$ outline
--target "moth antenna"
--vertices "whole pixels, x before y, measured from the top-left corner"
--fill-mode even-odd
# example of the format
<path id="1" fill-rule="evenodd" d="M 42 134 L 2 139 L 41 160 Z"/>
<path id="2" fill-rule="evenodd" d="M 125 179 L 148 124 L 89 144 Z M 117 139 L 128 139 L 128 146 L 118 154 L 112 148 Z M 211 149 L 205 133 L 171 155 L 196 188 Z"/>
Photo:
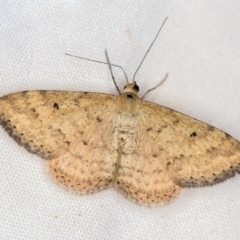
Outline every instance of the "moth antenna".
<path id="1" fill-rule="evenodd" d="M 134 82 L 135 78 L 135 77 L 142 64 L 151 48 L 158 36 L 165 23 L 168 18 L 169 17 L 166 17 L 163 23 L 158 31 L 158 32 L 155 37 L 153 41 L 145 54 L 142 60 L 134 74 L 133 79 Z"/>
<path id="2" fill-rule="evenodd" d="M 162 80 L 161 80 L 159 84 L 158 84 L 154 87 L 148 90 L 141 98 L 143 100 L 146 95 L 150 92 L 154 90 L 158 87 L 164 83 L 168 76 L 168 72 Z"/>
<path id="3" fill-rule="evenodd" d="M 73 57 L 78 58 L 89 61 L 98 63 L 105 64 L 109 65 L 109 63 L 104 62 L 96 60 L 86 58 L 73 55 L 66 53 L 65 54 L 65 55 Z M 122 66 L 121 66 L 114 64 L 111 63 L 110 65 L 114 67 L 116 67 L 120 68 L 123 72 L 125 76 L 127 82 L 128 82 L 128 78 L 127 75 Z"/>
<path id="4" fill-rule="evenodd" d="M 111 65 L 109 59 L 107 51 L 107 49 L 105 49 L 105 53 L 109 68 L 111 73 L 112 79 L 116 88 L 120 95 L 121 95 L 121 93 L 117 85 L 113 74 Z"/>

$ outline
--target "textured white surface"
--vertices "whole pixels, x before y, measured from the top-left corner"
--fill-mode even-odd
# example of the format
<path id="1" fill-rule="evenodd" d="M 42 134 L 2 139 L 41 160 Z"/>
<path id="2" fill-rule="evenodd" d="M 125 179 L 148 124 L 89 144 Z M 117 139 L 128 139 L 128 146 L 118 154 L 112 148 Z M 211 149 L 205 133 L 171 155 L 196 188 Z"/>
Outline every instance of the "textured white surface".
<path id="1" fill-rule="evenodd" d="M 123 66 L 130 79 L 166 16 L 170 17 L 136 77 L 142 95 L 146 90 L 154 86 L 169 72 L 169 78 L 161 87 L 148 95 L 146 99 L 174 109 L 215 126 L 240 140 L 240 44 L 240 2 L 236 0 L 221 0 L 217 1 L 201 0 L 192 1 L 182 0 L 161 1 L 157 0 L 145 1 L 121 1 L 99 0 L 74 1 L 38 0 L 0 1 L 0 95 L 26 90 L 76 90 L 117 94 L 111 79 L 107 66 L 65 56 L 64 52 L 98 60 L 105 60 L 104 49 L 108 49 L 111 62 Z M 240 203 L 240 175 L 212 188 L 186 189 L 175 202 L 167 206 L 151 209 L 134 204 L 112 189 L 94 195 L 80 196 L 71 194 L 52 182 L 46 171 L 45 162 L 38 157 L 27 152 L 13 141 L 1 128 L 0 131 L 0 239 L 228 239 L 238 239 L 240 235 L 239 221 Z M 113 69 L 121 90 L 125 83 L 124 77 L 120 70 Z"/>

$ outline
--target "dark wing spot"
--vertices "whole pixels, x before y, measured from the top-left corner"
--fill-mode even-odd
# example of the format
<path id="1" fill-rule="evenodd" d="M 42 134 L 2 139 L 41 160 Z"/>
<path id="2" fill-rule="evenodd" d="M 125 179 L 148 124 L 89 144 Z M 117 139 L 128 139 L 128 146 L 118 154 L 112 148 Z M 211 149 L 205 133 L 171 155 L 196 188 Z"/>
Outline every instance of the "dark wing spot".
<path id="1" fill-rule="evenodd" d="M 99 117 L 97 117 L 97 121 L 100 122 L 103 120 Z"/>
<path id="2" fill-rule="evenodd" d="M 167 170 L 168 170 L 171 164 L 171 162 L 167 162 L 167 167 L 166 165 Z"/>
<path id="3" fill-rule="evenodd" d="M 198 133 L 194 132 L 190 134 L 190 137 L 196 137 L 198 135 L 196 134 Z"/>
<path id="4" fill-rule="evenodd" d="M 180 119 L 177 119 L 173 121 L 173 124 L 176 125 L 178 124 L 179 120 Z"/>
<path id="5" fill-rule="evenodd" d="M 86 141 L 83 141 L 84 146 L 85 145 L 88 145 Z"/>
<path id="6" fill-rule="evenodd" d="M 152 157 L 155 158 L 158 156 L 157 154 L 153 154 Z"/>
<path id="7" fill-rule="evenodd" d="M 58 110 L 59 108 L 59 106 L 56 102 L 55 104 L 54 102 L 53 107 Z"/>
<path id="8" fill-rule="evenodd" d="M 147 130 L 147 132 L 151 131 L 152 129 L 150 126 Z"/>

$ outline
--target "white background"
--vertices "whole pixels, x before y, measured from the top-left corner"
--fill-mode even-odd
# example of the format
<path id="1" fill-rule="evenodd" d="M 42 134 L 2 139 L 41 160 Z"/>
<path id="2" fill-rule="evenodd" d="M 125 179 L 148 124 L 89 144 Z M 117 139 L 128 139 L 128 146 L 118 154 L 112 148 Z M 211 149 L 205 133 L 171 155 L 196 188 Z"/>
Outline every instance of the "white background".
<path id="1" fill-rule="evenodd" d="M 217 1 L 201 0 L 190 1 L 184 0 L 172 0 L 164 1 L 154 0 L 130 1 L 103 0 L 69 1 L 45 0 L 13 1 L 1 0 L 0 5 L 0 95 L 26 90 L 76 90 L 117 94 L 107 66 L 69 57 L 63 54 L 68 53 L 93 59 L 105 61 L 104 48 L 108 49 L 111 62 L 123 66 L 130 79 L 165 18 L 169 17 L 161 33 L 136 77 L 140 89 L 140 95 L 158 83 L 168 71 L 170 77 L 162 86 L 147 96 L 146 100 L 166 106 L 215 126 L 240 140 L 240 13 L 240 0 L 221 0 Z M 166 206 L 152 209 L 137 205 L 126 199 L 113 188 L 93 195 L 81 196 L 72 194 L 53 182 L 46 171 L 46 162 L 17 145 L 1 128 L 0 131 L 0 239 L 238 239 L 240 235 L 240 175 L 214 187 L 184 190 L 175 202 Z M 120 70 L 114 69 L 118 85 L 123 89 L 125 82 L 124 76 Z"/>

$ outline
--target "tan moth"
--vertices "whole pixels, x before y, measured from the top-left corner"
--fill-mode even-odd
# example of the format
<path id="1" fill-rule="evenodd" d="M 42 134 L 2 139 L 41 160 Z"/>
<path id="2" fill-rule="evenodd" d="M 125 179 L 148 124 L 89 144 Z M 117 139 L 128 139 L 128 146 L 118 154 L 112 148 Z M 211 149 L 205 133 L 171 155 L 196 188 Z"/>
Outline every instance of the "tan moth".
<path id="1" fill-rule="evenodd" d="M 209 125 L 162 106 L 149 102 L 144 101 L 138 97 L 137 93 L 139 89 L 135 81 L 127 83 L 123 92 L 119 96 L 97 93 L 71 92 L 62 91 L 28 91 L 10 94 L 0 98 L 0 122 L 3 127 L 21 146 L 47 160 L 49 171 L 55 180 L 73 190 L 84 194 L 97 191 L 113 186 L 120 190 L 128 197 L 140 203 L 152 206 L 169 202 L 180 193 L 181 188 L 206 186 L 219 183 L 240 173 L 240 143 L 229 135 Z"/>

